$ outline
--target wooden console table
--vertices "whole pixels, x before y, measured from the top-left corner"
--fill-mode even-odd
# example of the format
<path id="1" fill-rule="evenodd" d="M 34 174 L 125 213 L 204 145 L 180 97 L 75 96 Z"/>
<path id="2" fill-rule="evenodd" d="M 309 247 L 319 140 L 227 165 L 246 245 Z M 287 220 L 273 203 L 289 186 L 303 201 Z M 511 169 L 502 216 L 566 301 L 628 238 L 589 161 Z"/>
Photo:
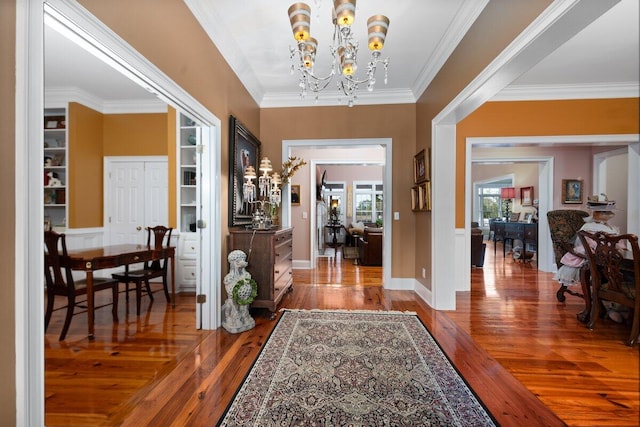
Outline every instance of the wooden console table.
<path id="1" fill-rule="evenodd" d="M 496 241 L 503 241 L 503 259 L 506 255 L 506 250 L 505 246 L 506 241 L 510 241 L 513 248 L 513 243 L 515 240 L 519 240 L 523 242 L 523 249 L 526 254 L 526 248 L 527 244 L 534 245 L 537 251 L 538 239 L 538 223 L 533 223 L 514 222 L 494 221 L 494 236 L 493 240 L 494 244 L 494 256 L 496 252 Z"/>

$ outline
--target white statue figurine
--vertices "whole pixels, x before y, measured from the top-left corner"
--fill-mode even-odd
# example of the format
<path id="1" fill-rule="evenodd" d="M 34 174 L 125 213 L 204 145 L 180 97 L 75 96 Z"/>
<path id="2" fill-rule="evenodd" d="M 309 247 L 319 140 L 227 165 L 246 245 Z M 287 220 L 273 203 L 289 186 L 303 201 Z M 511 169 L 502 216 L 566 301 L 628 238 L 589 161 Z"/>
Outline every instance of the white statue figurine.
<path id="1" fill-rule="evenodd" d="M 246 260 L 246 254 L 240 250 L 234 250 L 229 254 L 228 259 L 230 266 L 230 270 L 224 279 L 224 284 L 227 295 L 227 298 L 222 308 L 222 325 L 229 333 L 237 333 L 252 329 L 255 325 L 255 320 L 250 316 L 249 309 L 249 304 L 240 304 L 234 300 L 233 295 L 234 288 L 241 279 L 248 286 L 251 279 L 251 274 L 244 269 L 248 264 Z"/>

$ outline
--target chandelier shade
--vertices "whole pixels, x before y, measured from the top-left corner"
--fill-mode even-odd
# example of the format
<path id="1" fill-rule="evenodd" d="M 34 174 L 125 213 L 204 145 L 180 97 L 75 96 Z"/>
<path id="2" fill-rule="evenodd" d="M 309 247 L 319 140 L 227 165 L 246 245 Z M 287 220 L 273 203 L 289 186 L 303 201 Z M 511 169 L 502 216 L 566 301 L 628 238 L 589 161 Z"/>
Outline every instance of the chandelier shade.
<path id="1" fill-rule="evenodd" d="M 368 46 L 371 51 L 378 51 L 382 49 L 384 45 L 389 24 L 389 20 L 386 16 L 380 15 L 376 15 L 369 18 L 367 22 L 368 32 L 368 39 L 369 41 Z"/>
<path id="2" fill-rule="evenodd" d="M 310 26 L 311 8 L 306 4 L 301 2 L 299 3 L 294 3 L 288 10 L 290 22 L 294 37 L 298 41 L 307 41 L 310 35 Z"/>
<path id="3" fill-rule="evenodd" d="M 390 21 L 385 15 L 372 15 L 367 22 L 368 38 L 367 45 L 371 53 L 369 61 L 366 65 L 366 75 L 360 78 L 355 75 L 358 68 L 358 41 L 352 32 L 352 25 L 355 19 L 356 0 L 334 0 L 332 11 L 332 23 L 334 27 L 333 39 L 329 48 L 333 61 L 329 74 L 325 76 L 318 76 L 314 72 L 318 42 L 315 38 L 311 37 L 311 9 L 306 3 L 294 3 L 289 7 L 288 12 L 292 30 L 298 47 L 290 47 L 290 57 L 292 61 L 291 72 L 299 71 L 300 75 L 299 81 L 300 95 L 302 99 L 310 92 L 318 93 L 326 89 L 335 76 L 340 97 L 345 96 L 349 107 L 353 106 L 356 99 L 359 86 L 366 84 L 367 90 L 372 91 L 376 81 L 375 76 L 378 64 L 382 64 L 385 73 L 384 81 L 386 85 L 389 59 L 380 60 L 380 55 L 385 43 Z"/>
<path id="4" fill-rule="evenodd" d="M 356 0 L 334 0 L 335 22 L 341 26 L 349 26 L 355 21 L 355 16 Z"/>

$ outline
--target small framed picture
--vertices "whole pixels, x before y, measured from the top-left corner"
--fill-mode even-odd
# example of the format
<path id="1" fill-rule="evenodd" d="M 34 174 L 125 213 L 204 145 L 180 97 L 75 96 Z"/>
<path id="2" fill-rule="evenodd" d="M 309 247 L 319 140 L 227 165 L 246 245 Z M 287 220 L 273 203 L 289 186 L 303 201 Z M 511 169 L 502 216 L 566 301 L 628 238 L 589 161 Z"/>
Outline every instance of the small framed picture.
<path id="1" fill-rule="evenodd" d="M 300 205 L 300 185 L 291 185 L 291 205 Z"/>
<path id="2" fill-rule="evenodd" d="M 518 222 L 520 217 L 520 212 L 513 212 L 510 214 L 509 221 L 510 222 Z"/>
<path id="3" fill-rule="evenodd" d="M 429 175 L 428 166 L 428 160 L 426 157 L 426 152 L 424 149 L 414 156 L 414 183 L 417 184 L 421 183 L 427 180 Z"/>
<path id="4" fill-rule="evenodd" d="M 533 187 L 531 186 L 529 187 L 522 187 L 520 190 L 520 201 L 522 206 L 532 206 L 533 204 Z"/>
<path id="5" fill-rule="evenodd" d="M 524 214 L 524 222 L 529 223 L 533 222 L 532 221 L 532 213 L 530 212 L 528 212 Z"/>
<path id="6" fill-rule="evenodd" d="M 583 180 L 573 179 L 562 179 L 562 203 L 567 204 L 583 204 Z"/>

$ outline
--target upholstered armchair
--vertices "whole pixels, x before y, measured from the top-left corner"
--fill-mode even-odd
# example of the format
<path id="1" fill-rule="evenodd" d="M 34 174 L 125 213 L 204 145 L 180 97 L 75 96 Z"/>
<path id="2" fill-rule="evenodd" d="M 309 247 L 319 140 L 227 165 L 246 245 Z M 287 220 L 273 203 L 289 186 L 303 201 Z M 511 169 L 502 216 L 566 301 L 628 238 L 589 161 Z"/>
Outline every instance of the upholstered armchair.
<path id="1" fill-rule="evenodd" d="M 577 233 L 584 224 L 584 219 L 590 214 L 581 210 L 552 210 L 547 213 L 547 217 L 551 236 L 557 268 L 560 268 L 562 257 L 568 252 L 575 253 L 573 249 L 576 242 Z M 556 297 L 559 302 L 564 302 L 566 298 L 564 293 L 568 293 L 572 295 L 584 298 L 582 294 L 571 290 L 561 284 L 557 292 Z M 579 254 L 575 255 L 584 256 Z"/>
<path id="2" fill-rule="evenodd" d="M 366 228 L 363 234 L 359 239 L 358 245 L 359 257 L 359 261 L 361 265 L 370 266 L 382 266 L 383 229 L 379 228 Z"/>

